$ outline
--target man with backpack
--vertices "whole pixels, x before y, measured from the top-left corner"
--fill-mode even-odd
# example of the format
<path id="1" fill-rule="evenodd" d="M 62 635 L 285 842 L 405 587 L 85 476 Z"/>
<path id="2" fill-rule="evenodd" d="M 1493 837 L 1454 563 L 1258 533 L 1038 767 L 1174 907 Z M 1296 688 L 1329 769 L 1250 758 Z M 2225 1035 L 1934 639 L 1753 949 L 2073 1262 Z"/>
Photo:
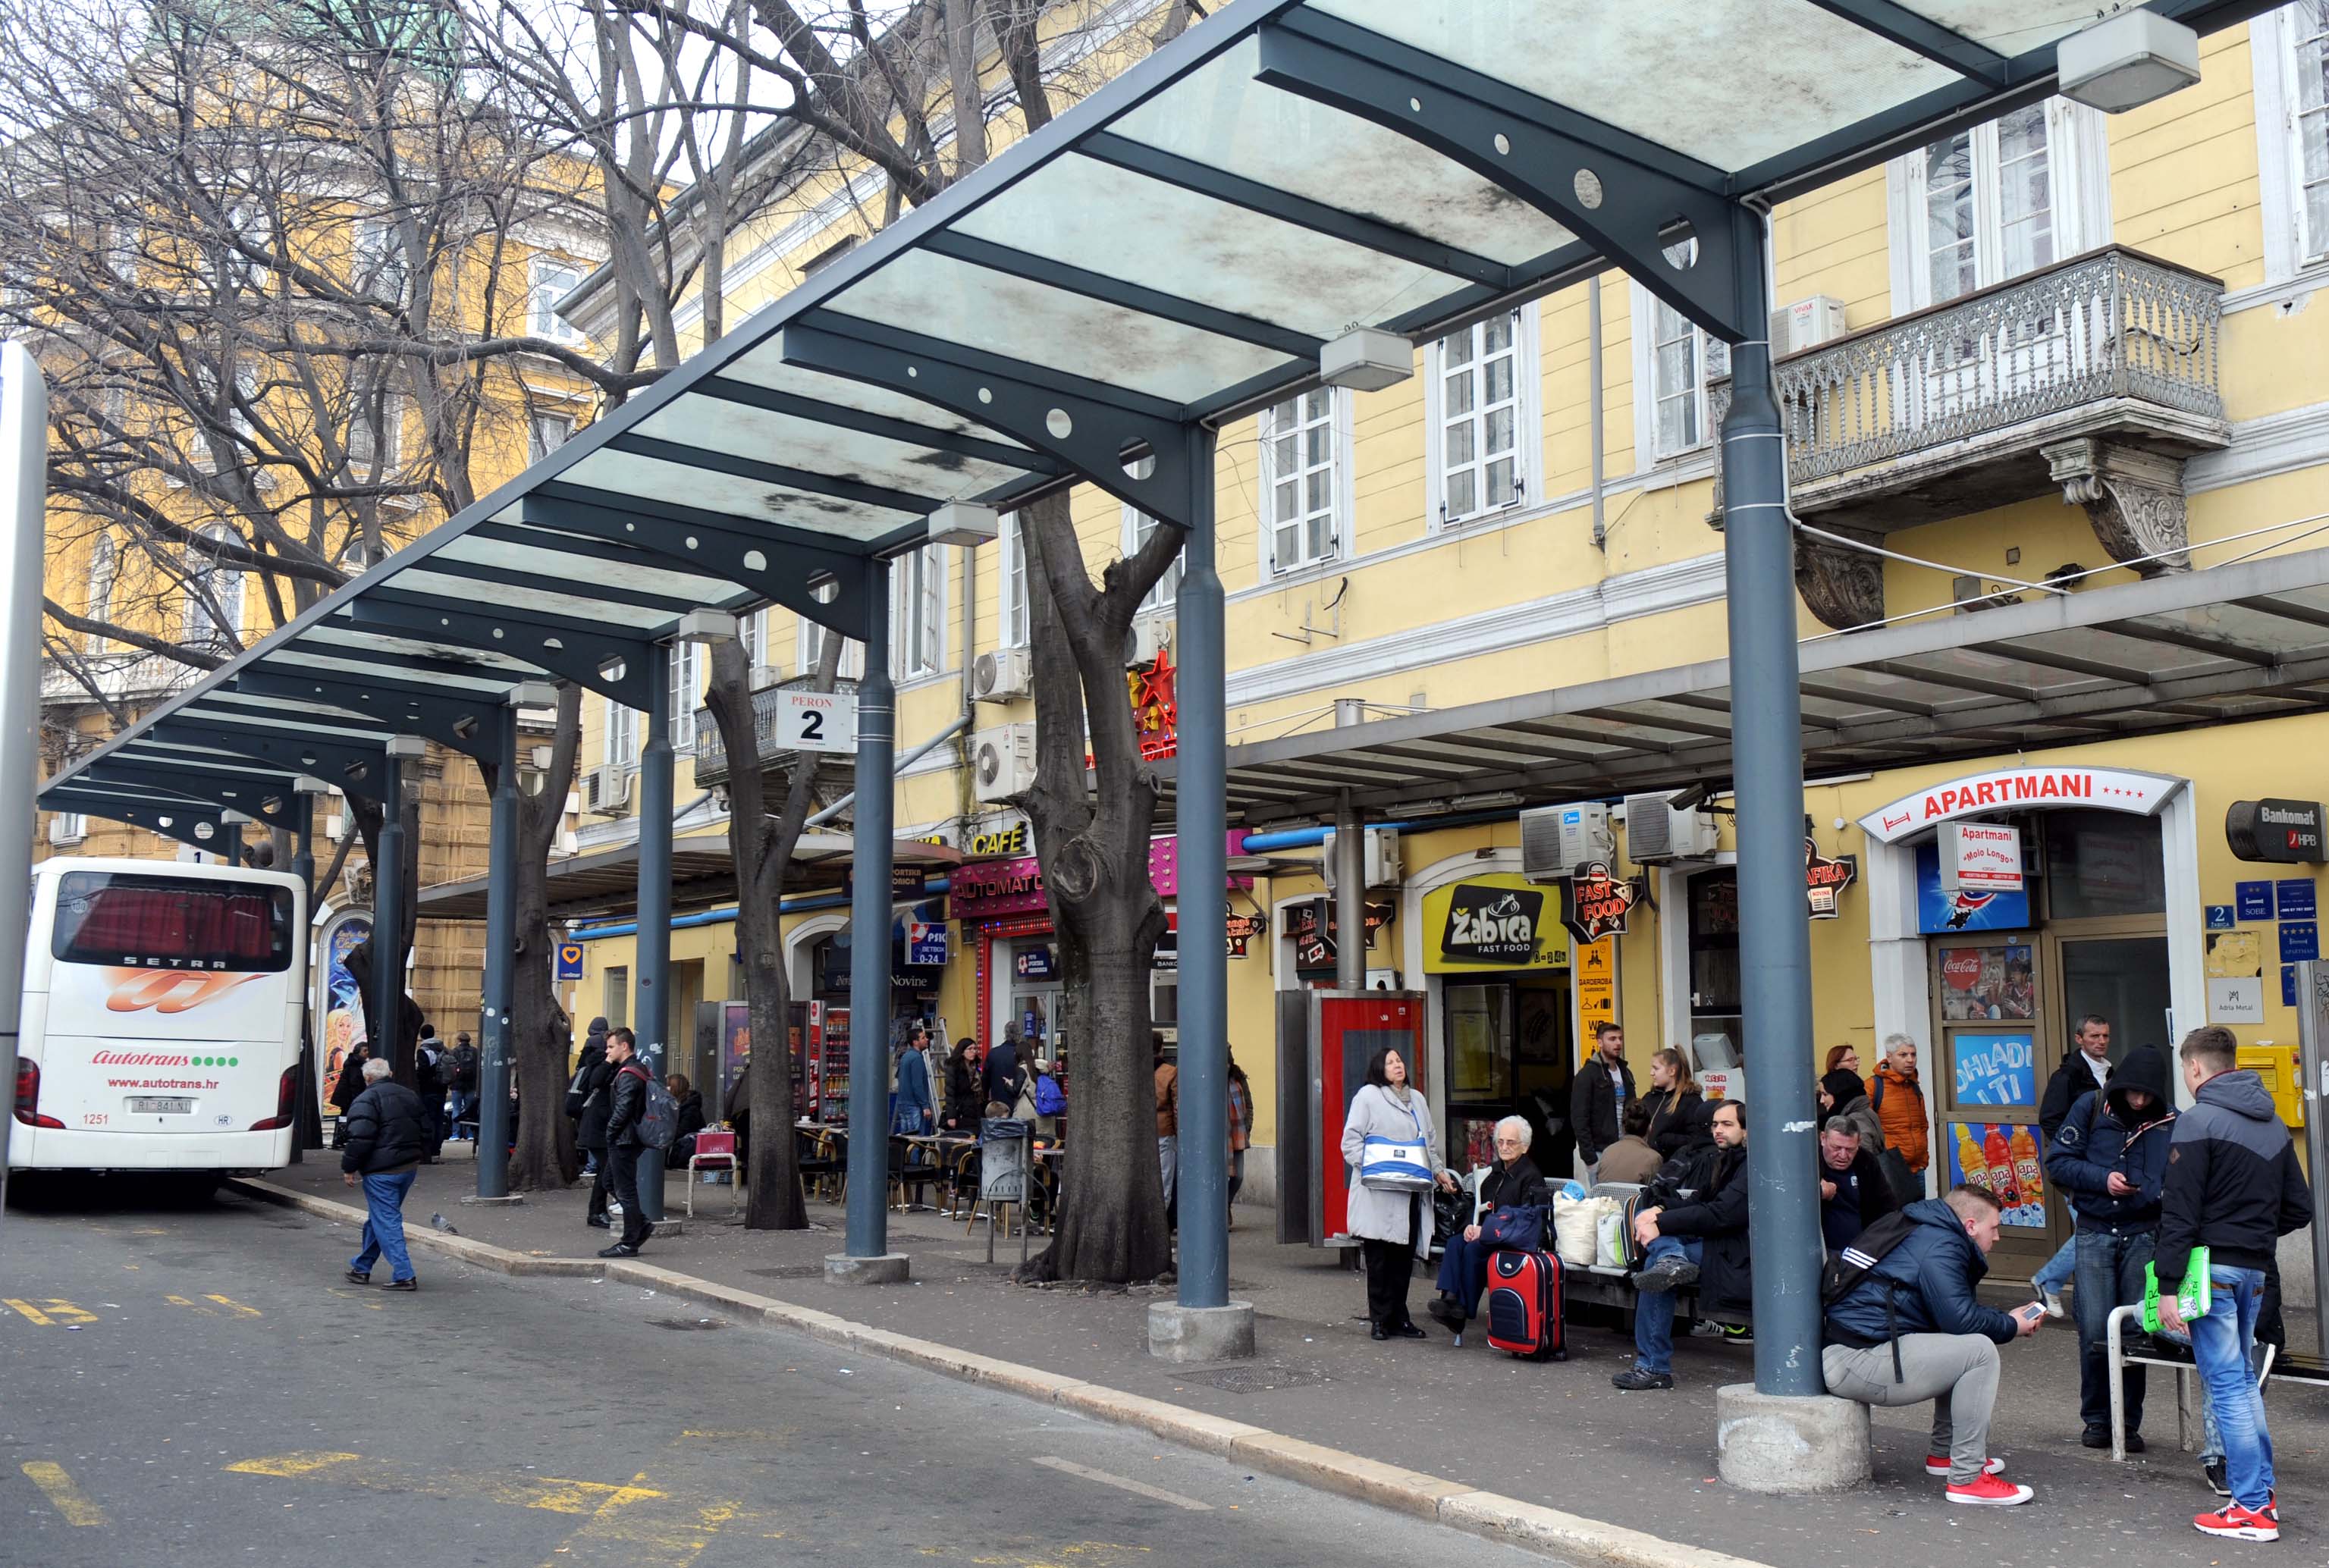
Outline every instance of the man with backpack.
<path id="1" fill-rule="evenodd" d="M 453 1107 L 453 1138 L 460 1139 L 462 1123 L 474 1123 L 477 1107 L 480 1055 L 468 1032 L 457 1034 L 455 1046 L 446 1056 L 445 1065 L 449 1076 Z M 474 1141 L 476 1132 L 473 1124 L 468 1136 Z"/>
<path id="2" fill-rule="evenodd" d="M 1951 1503 L 2012 1507 L 2031 1500 L 2032 1488 L 2002 1480 L 2003 1461 L 1989 1457 L 1988 1432 L 2000 1376 L 1999 1347 L 2034 1334 L 2045 1310 L 2035 1303 L 2013 1314 L 1980 1304 L 1975 1294 L 2001 1228 L 2000 1203 L 1985 1188 L 1959 1184 L 1940 1199 L 1919 1200 L 1873 1223 L 1830 1262 L 1823 1279 L 1824 1329 L 1823 1372 L 1830 1394 L 1873 1406 L 1895 1407 L 1933 1400 L 1934 1414 L 1926 1472 L 1947 1478 L 1945 1497 Z"/>
<path id="3" fill-rule="evenodd" d="M 616 1028 L 608 1035 L 606 1059 L 615 1071 L 609 1086 L 606 1151 L 614 1195 L 624 1213 L 621 1238 L 597 1254 L 604 1259 L 637 1256 L 651 1230 L 639 1198 L 637 1170 L 644 1152 L 667 1147 L 675 1130 L 675 1104 L 668 1092 L 636 1057 L 635 1035 L 628 1028 Z M 661 1096 L 661 1142 L 655 1141 L 656 1112 L 650 1101 Z"/>

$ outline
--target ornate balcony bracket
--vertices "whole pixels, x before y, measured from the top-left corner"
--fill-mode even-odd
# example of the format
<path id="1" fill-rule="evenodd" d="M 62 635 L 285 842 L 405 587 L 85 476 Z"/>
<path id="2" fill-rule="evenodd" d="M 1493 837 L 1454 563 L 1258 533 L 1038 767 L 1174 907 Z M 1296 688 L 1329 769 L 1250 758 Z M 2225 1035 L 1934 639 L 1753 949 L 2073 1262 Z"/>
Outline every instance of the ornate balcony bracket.
<path id="1" fill-rule="evenodd" d="M 2112 559 L 2146 577 L 2191 569 L 2183 459 L 2087 437 L 2048 445 L 2040 449 L 2067 502 L 2082 506 L 2099 541 Z"/>
<path id="2" fill-rule="evenodd" d="M 1795 540 L 1795 578 L 1806 605 L 1823 624 L 1834 629 L 1845 630 L 1881 622 L 1886 613 L 1882 563 L 1881 558 L 1798 531 Z"/>

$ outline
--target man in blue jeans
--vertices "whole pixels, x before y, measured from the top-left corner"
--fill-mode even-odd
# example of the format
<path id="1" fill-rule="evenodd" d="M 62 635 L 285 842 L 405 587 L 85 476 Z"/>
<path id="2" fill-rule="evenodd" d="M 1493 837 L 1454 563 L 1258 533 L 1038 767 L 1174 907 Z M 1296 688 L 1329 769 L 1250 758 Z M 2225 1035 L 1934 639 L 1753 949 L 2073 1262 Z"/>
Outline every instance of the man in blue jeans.
<path id="1" fill-rule="evenodd" d="M 1714 1107 L 1711 1127 L 1715 1145 L 1694 1158 L 1678 1180 L 1662 1177 L 1645 1188 L 1635 1223 L 1635 1240 L 1642 1248 L 1642 1268 L 1636 1278 L 1636 1366 L 1612 1377 L 1614 1386 L 1627 1391 L 1671 1388 L 1675 1289 L 1698 1282 L 1702 1310 L 1743 1314 L 1751 1309 L 1751 1259 L 1749 1248 L 1749 1188 L 1743 1101 L 1725 1100 Z"/>
<path id="2" fill-rule="evenodd" d="M 2155 1261 L 2162 1325 L 2171 1332 L 2187 1328 L 2176 1300 L 2197 1247 L 2206 1247 L 2211 1300 L 2209 1313 L 2188 1323 L 2196 1358 L 2220 1429 L 2231 1499 L 2216 1511 L 2194 1517 L 2195 1528 L 2211 1535 L 2255 1541 L 2277 1540 L 2279 1523 L 2271 1445 L 2263 1403 L 2248 1362 L 2266 1275 L 2279 1237 L 2311 1223 L 2314 1205 L 2287 1131 L 2257 1073 L 2237 1070 L 2236 1039 L 2227 1028 L 2211 1025 L 2189 1034 L 2179 1047 L 2183 1082 L 2195 1100 L 2178 1118 L 2170 1147 Z"/>
<path id="3" fill-rule="evenodd" d="M 2067 1054 L 2050 1078 L 2040 1106 L 2041 1147 L 2051 1149 L 2075 1103 L 2088 1093 L 2106 1088 L 2115 1070 L 2107 1056 L 2112 1026 L 2101 1015 L 2089 1013 L 2081 1019 L 2073 1035 L 2074 1050 Z M 2074 1277 L 2078 1248 L 2079 1205 L 2073 1197 L 2065 1198 L 2074 1229 L 2055 1254 L 2033 1276 L 2032 1284 L 2051 1317 L 2062 1318 L 2065 1314 L 2060 1292 Z"/>
<path id="4" fill-rule="evenodd" d="M 413 1090 L 392 1080 L 390 1062 L 374 1057 L 363 1065 L 365 1085 L 344 1117 L 348 1137 L 343 1151 L 344 1181 L 348 1186 L 363 1185 L 368 1207 L 361 1252 L 351 1260 L 345 1276 L 352 1283 L 369 1284 L 373 1263 L 385 1253 L 392 1272 L 388 1290 L 417 1291 L 417 1280 L 405 1244 L 401 1206 L 415 1179 L 418 1166 L 429 1145 L 429 1125 L 422 1100 Z"/>

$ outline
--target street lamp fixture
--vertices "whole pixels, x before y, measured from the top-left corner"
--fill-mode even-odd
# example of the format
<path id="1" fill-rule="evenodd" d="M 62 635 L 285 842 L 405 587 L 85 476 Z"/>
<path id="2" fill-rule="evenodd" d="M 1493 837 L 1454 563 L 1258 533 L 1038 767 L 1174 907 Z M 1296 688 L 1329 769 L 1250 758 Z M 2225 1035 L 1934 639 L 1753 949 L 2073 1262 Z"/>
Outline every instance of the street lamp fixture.
<path id="1" fill-rule="evenodd" d="M 2057 47 L 2058 90 L 2064 97 L 2106 113 L 2117 114 L 2154 101 L 2201 80 L 2199 42 L 2196 31 L 2145 7 L 2120 12 L 2062 39 Z"/>
<path id="2" fill-rule="evenodd" d="M 1325 344 L 1320 354 L 1320 377 L 1326 385 L 1363 391 L 1382 390 L 1413 376 L 1414 348 L 1405 336 L 1376 328 L 1354 327 Z"/>
<path id="3" fill-rule="evenodd" d="M 942 506 L 929 516 L 929 541 L 933 544 L 948 544 L 974 548 L 999 538 L 999 513 L 995 509 L 970 502 L 952 502 Z"/>
<path id="4" fill-rule="evenodd" d="M 740 623 L 735 615 L 720 610 L 698 609 L 683 615 L 674 636 L 674 642 L 708 644 L 739 640 L 740 634 Z"/>

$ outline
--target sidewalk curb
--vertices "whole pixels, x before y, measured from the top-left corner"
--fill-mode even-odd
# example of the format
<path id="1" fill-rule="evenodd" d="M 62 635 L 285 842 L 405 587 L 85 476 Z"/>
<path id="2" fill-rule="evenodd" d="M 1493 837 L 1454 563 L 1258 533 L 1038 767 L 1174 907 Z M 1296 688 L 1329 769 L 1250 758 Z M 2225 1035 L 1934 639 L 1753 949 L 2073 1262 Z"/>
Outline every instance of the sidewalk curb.
<path id="1" fill-rule="evenodd" d="M 1290 1481 L 1445 1525 L 1471 1535 L 1565 1558 L 1624 1568 L 1768 1568 L 1762 1563 L 1533 1504 L 1162 1401 L 923 1340 L 643 1262 L 533 1257 L 470 1238 L 408 1226 L 409 1246 L 519 1277 L 585 1276 L 639 1286 L 974 1384 L 990 1386 L 1231 1460 Z M 237 1178 L 228 1183 L 249 1197 L 342 1223 L 362 1225 L 363 1210 L 259 1178 Z"/>

